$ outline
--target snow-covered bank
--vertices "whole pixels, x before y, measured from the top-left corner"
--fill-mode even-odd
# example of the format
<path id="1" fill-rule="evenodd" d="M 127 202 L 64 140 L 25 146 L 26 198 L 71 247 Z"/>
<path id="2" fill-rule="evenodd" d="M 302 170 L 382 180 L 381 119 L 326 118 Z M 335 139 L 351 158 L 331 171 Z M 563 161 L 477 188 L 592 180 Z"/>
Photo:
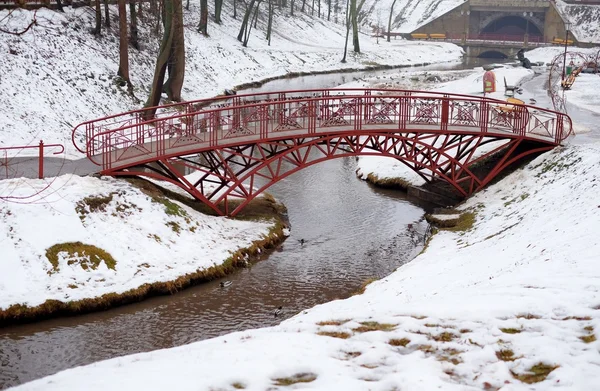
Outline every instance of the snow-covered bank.
<path id="1" fill-rule="evenodd" d="M 564 20 L 569 22 L 571 32 L 579 42 L 585 42 L 600 43 L 600 5 L 596 4 L 594 5 L 571 2 L 568 3 L 562 0 L 556 0 L 555 3 Z"/>
<path id="2" fill-rule="evenodd" d="M 65 14 L 44 9 L 37 11 L 37 25 L 21 37 L 0 33 L 0 65 L 3 71 L 0 77 L 0 105 L 4 109 L 0 120 L 0 145 L 19 145 L 32 143 L 42 139 L 47 142 L 63 142 L 67 148 L 67 156 L 76 154 L 70 143 L 70 133 L 73 127 L 83 121 L 140 107 L 147 98 L 152 77 L 158 44 L 158 37 L 152 33 L 152 26 L 150 22 L 140 24 L 141 51 L 130 50 L 130 68 L 135 98 L 128 95 L 125 88 L 118 87 L 114 81 L 118 66 L 118 38 L 114 31 L 96 39 L 88 30 L 94 25 L 92 8 L 85 7 L 75 9 L 67 8 Z M 189 100 L 213 96 L 236 85 L 294 72 L 307 72 L 369 67 L 376 65 L 405 65 L 458 60 L 463 53 L 459 47 L 448 43 L 393 41 L 389 43 L 382 39 L 377 44 L 375 39 L 366 34 L 361 35 L 361 54 L 354 55 L 350 49 L 347 63 L 341 63 L 345 34 L 344 26 L 303 15 L 291 18 L 284 14 L 275 18 L 275 35 L 269 47 L 265 42 L 262 28 L 254 29 L 248 47 L 244 48 L 236 39 L 240 21 L 232 18 L 228 2 L 224 5 L 222 25 L 211 24 L 209 28 L 210 37 L 203 37 L 195 29 L 199 12 L 197 3 L 192 2 L 190 11 L 184 11 L 186 44 L 186 71 L 183 98 Z M 5 29 L 19 29 L 32 22 L 33 12 L 19 10 L 3 21 Z M 6 16 L 6 11 L 0 11 L 0 19 Z M 116 8 L 111 8 L 111 12 L 116 16 Z"/>
<path id="3" fill-rule="evenodd" d="M 388 88 L 402 88 L 411 89 L 413 83 L 418 83 L 421 89 L 427 88 L 433 91 L 441 91 L 483 96 L 483 76 L 485 72 L 483 68 L 476 68 L 471 71 L 458 71 L 446 72 L 417 72 L 413 74 L 399 77 L 393 74 L 387 76 L 363 80 L 351 85 L 363 87 L 372 86 Z M 409 185 L 420 186 L 425 183 L 424 179 L 403 163 L 390 158 L 383 157 L 364 156 L 359 157 L 357 173 L 358 177 L 376 184 L 384 184 L 388 182 L 401 182 L 400 188 L 405 188 Z M 499 100 L 504 98 L 504 79 L 508 85 L 519 85 L 533 76 L 535 72 L 524 68 L 502 67 L 493 70 L 496 76 L 496 92 L 486 95 Z M 498 147 L 502 141 L 489 143 L 477 149 L 474 157 L 480 156 Z M 528 103 L 529 96 L 525 95 L 518 97 Z M 436 83 L 435 80 L 449 79 L 449 81 Z"/>
<path id="4" fill-rule="evenodd" d="M 106 294 L 122 294 L 146 287 L 137 293 L 142 298 L 153 283 L 164 283 L 168 291 L 174 291 L 188 284 L 187 277 L 201 279 L 204 275 L 209 276 L 213 267 L 218 268 L 239 249 L 251 247 L 254 242 L 268 238 L 273 241 L 283 240 L 281 228 L 275 221 L 245 221 L 205 215 L 177 201 L 167 198 L 149 184 L 133 186 L 129 182 L 108 177 L 98 178 L 65 175 L 51 180 L 0 180 L 0 193 L 17 198 L 21 195 L 27 197 L 43 189 L 36 197 L 23 199 L 22 203 L 8 202 L 0 205 L 0 316 L 12 305 L 37 306 L 49 300 L 71 303 L 86 299 L 98 298 Z"/>
<path id="5" fill-rule="evenodd" d="M 273 328 L 245 331 L 176 348 L 118 358 L 70 370 L 20 386 L 15 390 L 160 390 L 167 387 L 179 390 L 263 390 L 293 384 L 304 389 L 335 390 L 433 390 L 546 390 L 550 389 L 593 390 L 600 384 L 599 332 L 600 328 L 600 211 L 596 185 L 600 179 L 600 144 L 561 148 L 539 157 L 528 165 L 470 199 L 461 209 L 475 214 L 473 227 L 462 232 L 442 231 L 435 235 L 424 253 L 386 278 L 370 285 L 364 294 L 317 306 Z"/>

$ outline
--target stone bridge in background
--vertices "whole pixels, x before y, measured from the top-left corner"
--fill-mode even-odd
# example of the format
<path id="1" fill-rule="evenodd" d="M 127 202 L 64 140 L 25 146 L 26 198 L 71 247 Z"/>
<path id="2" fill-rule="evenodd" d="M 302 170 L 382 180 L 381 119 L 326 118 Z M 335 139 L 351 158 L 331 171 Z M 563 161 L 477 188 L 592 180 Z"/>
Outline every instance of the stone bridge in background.
<path id="1" fill-rule="evenodd" d="M 514 56 L 519 49 L 564 43 L 567 38 L 567 27 L 554 2 L 545 0 L 469 0 L 464 3 L 414 31 L 413 36 L 429 37 L 446 39 L 458 44 L 464 48 L 467 56 L 474 57 L 505 58 Z M 577 41 L 570 33 L 567 40 Z"/>

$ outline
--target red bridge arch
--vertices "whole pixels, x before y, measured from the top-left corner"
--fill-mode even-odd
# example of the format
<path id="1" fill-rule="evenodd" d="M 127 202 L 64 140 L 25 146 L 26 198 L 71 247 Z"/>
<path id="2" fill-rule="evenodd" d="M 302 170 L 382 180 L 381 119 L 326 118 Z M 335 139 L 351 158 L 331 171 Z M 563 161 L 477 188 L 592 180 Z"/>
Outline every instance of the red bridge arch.
<path id="1" fill-rule="evenodd" d="M 563 113 L 481 97 L 431 92 L 373 89 L 332 89 L 239 95 L 194 101 L 157 107 L 157 115 L 151 120 L 143 120 L 147 108 L 82 123 L 73 130 L 73 144 L 99 167 L 101 173 L 107 175 L 135 175 L 168 181 L 178 186 L 220 214 L 235 215 L 250 201 L 273 184 L 298 170 L 322 161 L 340 157 L 364 155 L 389 156 L 399 160 L 428 181 L 438 179 L 447 182 L 465 197 L 481 189 L 510 164 L 528 155 L 553 149 L 572 132 L 571 119 Z M 470 168 L 488 156 L 501 151 L 503 155 L 487 175 L 479 177 Z M 180 173 L 182 167 L 195 172 L 185 176 Z"/>

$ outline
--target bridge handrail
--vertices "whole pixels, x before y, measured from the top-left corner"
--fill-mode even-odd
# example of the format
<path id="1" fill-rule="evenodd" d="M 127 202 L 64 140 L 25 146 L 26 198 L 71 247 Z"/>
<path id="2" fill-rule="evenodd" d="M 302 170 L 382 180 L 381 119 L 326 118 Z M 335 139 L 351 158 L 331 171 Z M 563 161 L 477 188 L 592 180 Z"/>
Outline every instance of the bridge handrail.
<path id="1" fill-rule="evenodd" d="M 254 108 L 269 107 L 281 104 L 290 106 L 295 103 L 303 103 L 338 100 L 341 108 L 343 104 L 342 100 L 371 99 L 405 99 L 412 101 L 422 100 L 429 101 L 435 99 L 438 105 L 443 102 L 477 103 L 485 109 L 486 127 L 491 114 L 502 115 L 520 110 L 528 115 L 525 119 L 521 117 L 518 129 L 509 123 L 495 125 L 507 125 L 505 130 L 524 135 L 537 129 L 545 129 L 548 134 L 542 136 L 554 138 L 557 144 L 568 136 L 572 130 L 571 120 L 567 115 L 550 110 L 524 104 L 510 103 L 500 100 L 480 97 L 462 96 L 452 96 L 452 94 L 436 93 L 437 94 L 415 95 L 410 94 L 398 95 L 330 95 L 315 97 L 306 97 L 294 99 L 262 101 L 250 103 L 243 105 L 221 107 L 182 113 L 164 118 L 156 118 L 133 124 L 127 124 L 116 129 L 109 129 L 97 133 L 87 140 L 86 147 L 88 158 L 98 165 L 103 165 L 96 160 L 96 156 L 100 155 L 107 150 L 105 136 L 113 134 L 118 138 L 123 136 L 126 140 L 116 140 L 116 144 L 109 144 L 109 149 L 119 145 L 130 146 L 134 141 L 127 138 L 135 133 L 124 134 L 128 130 L 137 131 L 136 136 L 144 139 L 165 137 L 166 133 L 158 134 L 161 130 L 159 124 L 164 123 L 171 127 L 181 126 L 184 122 L 173 125 L 173 121 L 184 118 L 193 120 L 194 116 L 203 115 L 203 122 L 210 118 L 225 118 L 214 114 L 234 110 L 239 112 Z M 549 115 L 561 120 L 554 125 L 548 125 L 549 118 L 542 115 Z M 462 126 L 481 128 L 485 125 L 478 122 Z M 216 123 L 210 123 L 214 128 L 207 132 L 218 131 Z M 437 120 L 442 118 L 435 117 L 434 125 L 439 126 Z M 338 104 L 323 107 L 338 107 Z M 219 140 L 215 132 L 215 142 Z M 440 99 L 435 95 L 444 95 Z M 362 106 L 369 102 L 360 102 Z"/>
<path id="2" fill-rule="evenodd" d="M 79 129 L 95 123 L 126 116 L 121 122 L 127 122 L 138 119 L 136 116 L 152 109 L 167 109 L 185 106 L 187 107 L 204 104 L 213 104 L 222 101 L 233 100 L 240 100 L 244 98 L 275 95 L 302 94 L 333 92 L 337 93 L 346 91 L 377 92 L 392 92 L 404 94 L 422 93 L 434 95 L 460 97 L 474 99 L 478 97 L 462 94 L 450 93 L 435 91 L 419 91 L 399 89 L 394 89 L 372 88 L 367 89 L 363 88 L 341 88 L 339 89 L 333 88 L 331 89 L 288 90 L 286 91 L 278 91 L 232 95 L 222 95 L 190 101 L 172 103 L 164 105 L 142 108 L 87 121 L 81 123 L 74 128 L 72 132 L 72 143 L 79 152 L 86 153 L 86 151 L 79 146 L 76 140 L 77 133 Z M 156 117 L 166 119 L 170 117 L 160 117 L 161 113 L 157 113 Z M 86 140 L 90 136 L 86 133 Z M 494 98 L 484 98 L 492 100 Z M 500 99 L 495 101 L 502 102 Z M 185 114 L 191 114 L 190 112 Z"/>

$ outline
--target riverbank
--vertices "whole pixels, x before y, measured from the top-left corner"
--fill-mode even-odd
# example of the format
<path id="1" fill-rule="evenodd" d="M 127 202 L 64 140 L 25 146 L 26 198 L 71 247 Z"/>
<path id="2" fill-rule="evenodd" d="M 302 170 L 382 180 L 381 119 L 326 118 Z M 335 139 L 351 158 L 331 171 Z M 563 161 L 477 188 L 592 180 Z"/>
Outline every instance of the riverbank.
<path id="1" fill-rule="evenodd" d="M 133 96 L 114 82 L 118 66 L 118 35 L 113 31 L 96 38 L 88 31 L 93 25 L 94 14 L 91 8 L 85 7 L 74 9 L 67 7 L 65 14 L 41 8 L 37 13 L 38 22 L 27 34 L 17 37 L 6 34 L 0 35 L 0 45 L 12 54 L 0 57 L 0 66 L 4 71 L 0 82 L 0 86 L 5 93 L 0 98 L 0 105 L 5 108 L 5 114 L 0 120 L 0 145 L 17 145 L 37 143 L 40 138 L 47 142 L 63 142 L 67 148 L 66 157 L 79 157 L 70 142 L 71 129 L 80 122 L 116 113 L 139 108 L 148 96 L 158 43 L 151 23 L 142 21 L 139 27 L 141 50 L 130 50 L 130 70 L 133 86 Z M 200 99 L 222 94 L 223 90 L 265 79 L 284 76 L 290 73 L 324 72 L 345 69 L 367 69 L 380 66 L 398 66 L 461 60 L 462 50 L 457 45 L 441 42 L 412 42 L 398 39 L 388 43 L 365 34 L 361 36 L 361 54 L 349 53 L 346 64 L 341 63 L 345 33 L 343 25 L 315 19 L 305 14 L 293 18 L 281 17 L 274 20 L 276 32 L 270 46 L 264 39 L 260 28 L 254 29 L 248 47 L 243 47 L 235 37 L 240 20 L 233 19 L 229 3 L 224 4 L 222 25 L 210 25 L 210 37 L 204 37 L 196 31 L 198 4 L 192 3 L 189 11 L 184 12 L 186 44 L 186 75 L 182 94 L 184 100 Z M 31 11 L 19 10 L 3 21 L 9 29 L 19 29 L 28 25 L 34 16 Z M 0 11 L 0 18 L 6 17 L 6 11 Z M 110 6 L 112 12 L 116 15 L 116 6 Z"/>
<path id="2" fill-rule="evenodd" d="M 257 390 L 300 383 L 307 389 L 421 389 L 468 390 L 593 389 L 600 381 L 598 356 L 600 321 L 600 275 L 598 270 L 600 206 L 597 201 L 596 183 L 600 180 L 600 142 L 583 146 L 567 146 L 543 155 L 471 198 L 459 210 L 473 214 L 473 223 L 458 230 L 442 230 L 433 237 L 424 253 L 389 276 L 369 285 L 364 294 L 314 307 L 275 327 L 241 332 L 172 349 L 123 357 L 69 370 L 23 385 L 15 390 L 138 389 L 157 390 L 169 386 L 179 390 L 214 389 L 236 389 Z"/>
<path id="3" fill-rule="evenodd" d="M 107 177 L 100 178 L 65 175 L 47 180 L 7 180 L 0 182 L 0 193 L 12 195 L 13 201 L 0 205 L 0 231 L 5 238 L 0 243 L 0 252 L 4 255 L 0 267 L 0 326 L 8 324 L 100 310 L 141 300 L 150 296 L 174 293 L 190 285 L 222 277 L 247 264 L 252 257 L 281 243 L 287 234 L 286 223 L 281 219 L 285 208 L 269 196 L 259 197 L 237 220 L 208 215 L 206 208 L 194 209 L 189 197 L 166 192 L 148 182 L 140 180 L 125 181 Z M 15 202 L 21 194 L 28 196 L 39 191 L 35 197 Z"/>

